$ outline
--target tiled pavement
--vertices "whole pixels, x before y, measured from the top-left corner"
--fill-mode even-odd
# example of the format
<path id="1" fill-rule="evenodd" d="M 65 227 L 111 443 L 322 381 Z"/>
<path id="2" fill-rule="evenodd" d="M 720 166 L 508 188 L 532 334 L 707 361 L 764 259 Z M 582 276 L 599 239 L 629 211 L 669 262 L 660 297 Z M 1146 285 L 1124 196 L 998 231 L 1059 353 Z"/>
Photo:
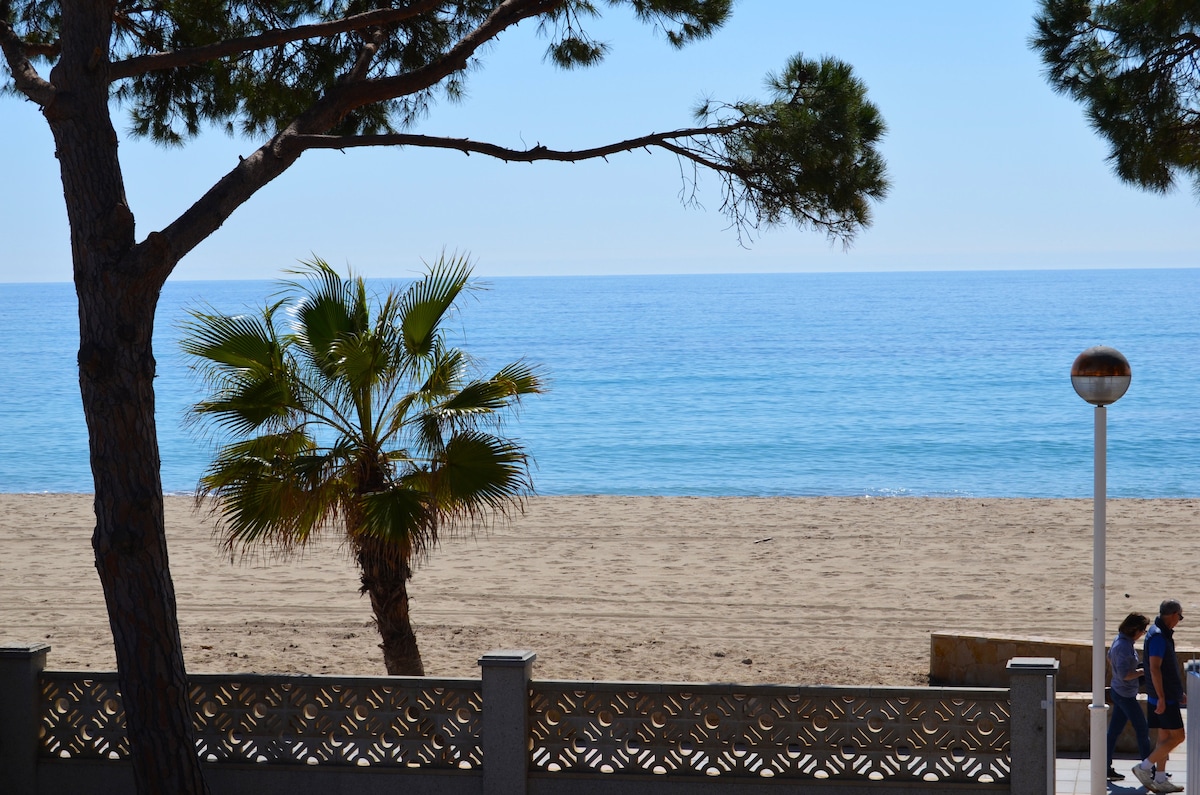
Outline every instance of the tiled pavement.
<path id="1" fill-rule="evenodd" d="M 1090 795 L 1090 759 L 1086 756 L 1074 755 L 1069 757 L 1059 756 L 1056 762 L 1056 795 Z M 1117 757 L 1114 761 L 1114 768 L 1127 776 L 1124 781 L 1108 782 L 1107 792 L 1111 795 L 1145 795 L 1146 791 L 1132 774 L 1130 769 L 1137 760 Z M 1172 773 L 1173 780 L 1181 785 L 1185 785 L 1187 763 L 1186 742 L 1172 751 L 1168 771 Z"/>

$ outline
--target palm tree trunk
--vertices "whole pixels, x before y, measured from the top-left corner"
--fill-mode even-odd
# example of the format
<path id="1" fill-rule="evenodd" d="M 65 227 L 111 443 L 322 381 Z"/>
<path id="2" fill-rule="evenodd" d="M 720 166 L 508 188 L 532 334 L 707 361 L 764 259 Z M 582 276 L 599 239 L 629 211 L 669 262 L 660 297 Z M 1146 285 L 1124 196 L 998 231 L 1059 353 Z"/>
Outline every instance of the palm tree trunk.
<path id="1" fill-rule="evenodd" d="M 363 537 L 355 540 L 355 549 L 362 582 L 361 592 L 369 595 L 381 641 L 387 673 L 394 676 L 424 676 L 424 668 L 410 619 L 407 583 L 413 573 L 407 559 L 396 551 L 394 546 L 378 539 Z"/>

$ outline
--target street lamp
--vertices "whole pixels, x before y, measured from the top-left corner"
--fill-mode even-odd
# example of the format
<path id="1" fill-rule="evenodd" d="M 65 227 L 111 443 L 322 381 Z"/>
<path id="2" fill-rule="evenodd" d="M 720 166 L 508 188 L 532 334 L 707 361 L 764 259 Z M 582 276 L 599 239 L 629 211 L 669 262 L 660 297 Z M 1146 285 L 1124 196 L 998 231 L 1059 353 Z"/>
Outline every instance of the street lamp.
<path id="1" fill-rule="evenodd" d="M 1095 406 L 1094 419 L 1093 576 L 1092 701 L 1090 707 L 1090 745 L 1091 795 L 1104 795 L 1107 788 L 1106 707 L 1104 699 L 1105 675 L 1106 486 L 1106 406 L 1117 401 L 1125 394 L 1131 379 L 1131 369 L 1127 359 L 1118 351 L 1108 346 L 1096 346 L 1083 351 L 1074 361 L 1071 371 L 1072 385 L 1079 396 Z"/>

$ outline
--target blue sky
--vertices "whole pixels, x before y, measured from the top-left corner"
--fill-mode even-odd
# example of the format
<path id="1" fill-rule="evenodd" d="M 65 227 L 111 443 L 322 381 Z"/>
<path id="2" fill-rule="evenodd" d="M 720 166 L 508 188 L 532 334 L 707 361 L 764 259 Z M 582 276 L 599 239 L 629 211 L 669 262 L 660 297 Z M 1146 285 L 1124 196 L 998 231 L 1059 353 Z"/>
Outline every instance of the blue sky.
<path id="1" fill-rule="evenodd" d="M 408 276 L 444 249 L 470 253 L 480 276 L 492 275 L 1127 267 L 1196 267 L 1200 262 L 1199 207 L 1189 185 L 1164 198 L 1127 187 L 1110 174 L 1103 145 L 1085 124 L 1081 107 L 1050 90 L 1027 43 L 1037 4 L 1029 0 L 982 3 L 957 0 L 841 0 L 837 2 L 741 0 L 728 26 L 711 39 L 678 51 L 625 12 L 608 10 L 592 31 L 613 46 L 609 58 L 598 68 L 564 73 L 543 62 L 544 44 L 530 24 L 505 34 L 482 55 L 462 104 L 437 106 L 417 131 L 478 139 L 514 147 L 539 143 L 556 148 L 582 148 L 691 123 L 691 109 L 703 96 L 729 100 L 764 96 L 763 78 L 793 54 L 832 55 L 852 63 L 890 127 L 883 147 L 894 188 L 848 253 L 819 234 L 784 228 L 767 231 L 744 250 L 720 213 L 719 180 L 701 177 L 702 210 L 680 205 L 680 165 L 668 154 L 629 153 L 591 164 L 510 164 L 449 152 L 402 150 L 312 152 L 255 197 L 177 267 L 175 280 L 269 278 L 312 253 L 368 276 Z M 12 96 L 0 96 L 0 123 L 8 155 L 0 201 L 0 282 L 70 280 L 68 233 L 51 137 L 35 107 Z M 128 138 L 118 116 L 127 186 L 140 237 L 169 222 L 256 144 L 215 133 L 186 148 L 166 150 Z"/>

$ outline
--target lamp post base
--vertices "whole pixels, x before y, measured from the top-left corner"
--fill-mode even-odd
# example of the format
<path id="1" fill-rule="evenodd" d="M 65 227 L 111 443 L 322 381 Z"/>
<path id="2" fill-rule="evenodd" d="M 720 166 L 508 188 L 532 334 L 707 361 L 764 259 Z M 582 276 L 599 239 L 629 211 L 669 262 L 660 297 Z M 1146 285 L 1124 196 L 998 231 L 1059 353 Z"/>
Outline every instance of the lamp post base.
<path id="1" fill-rule="evenodd" d="M 1108 706 L 1104 704 L 1089 704 L 1091 753 L 1090 760 L 1090 795 L 1104 795 L 1107 791 L 1107 771 L 1108 767 L 1107 752 L 1107 738 Z"/>

